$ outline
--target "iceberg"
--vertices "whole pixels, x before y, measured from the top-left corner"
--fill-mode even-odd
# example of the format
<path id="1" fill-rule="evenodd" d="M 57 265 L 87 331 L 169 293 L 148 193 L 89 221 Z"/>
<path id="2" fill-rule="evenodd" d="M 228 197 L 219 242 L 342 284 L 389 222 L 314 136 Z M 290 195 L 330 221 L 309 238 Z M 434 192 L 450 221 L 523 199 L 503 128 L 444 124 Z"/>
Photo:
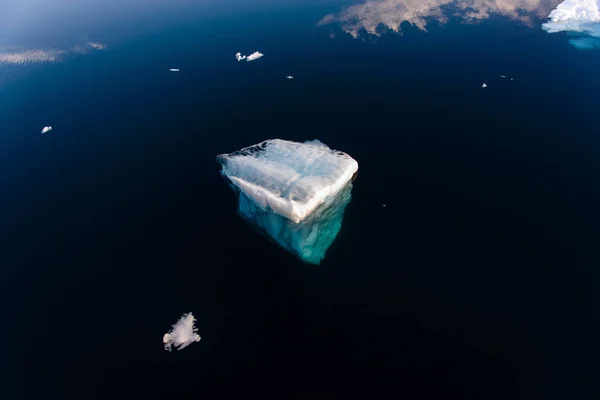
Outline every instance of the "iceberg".
<path id="1" fill-rule="evenodd" d="M 542 28 L 549 33 L 566 32 L 584 37 L 569 40 L 570 44 L 579 49 L 589 49 L 600 48 L 600 0 L 565 0 L 556 7 L 548 16 L 549 20 L 542 25 Z"/>
<path id="2" fill-rule="evenodd" d="M 165 350 L 170 351 L 172 346 L 176 346 L 177 350 L 181 350 L 194 342 L 199 342 L 202 338 L 196 333 L 198 329 L 194 325 L 196 320 L 191 312 L 183 315 L 172 327 L 173 329 L 166 333 L 163 337 L 163 341 Z"/>
<path id="3" fill-rule="evenodd" d="M 346 153 L 334 150 L 317 140 L 300 143 L 278 139 L 271 139 L 229 154 L 221 154 L 216 159 L 222 165 L 221 173 L 238 196 L 238 214 L 257 230 L 305 262 L 319 265 L 340 230 L 345 209 L 351 198 L 352 182 L 358 169 L 358 163 Z"/>
<path id="4" fill-rule="evenodd" d="M 47 126 L 42 129 L 41 134 L 44 134 L 52 130 L 53 129 L 52 126 Z"/>

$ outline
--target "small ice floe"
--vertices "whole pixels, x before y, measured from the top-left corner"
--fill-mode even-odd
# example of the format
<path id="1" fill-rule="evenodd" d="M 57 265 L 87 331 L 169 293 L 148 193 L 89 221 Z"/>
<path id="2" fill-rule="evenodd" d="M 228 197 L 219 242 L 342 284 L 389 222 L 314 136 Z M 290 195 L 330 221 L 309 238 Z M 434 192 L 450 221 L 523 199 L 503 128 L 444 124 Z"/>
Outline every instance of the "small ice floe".
<path id="1" fill-rule="evenodd" d="M 488 87 L 487 86 L 486 82 L 485 84 L 484 82 L 481 87 L 484 88 Z"/>
<path id="2" fill-rule="evenodd" d="M 53 129 L 52 126 L 47 126 L 42 129 L 41 134 L 45 134 Z"/>
<path id="3" fill-rule="evenodd" d="M 285 77 L 286 79 L 290 80 L 294 78 L 293 76 L 289 75 Z"/>
<path id="4" fill-rule="evenodd" d="M 505 75 L 500 75 L 500 77 L 505 79 L 506 78 L 508 77 Z"/>
<path id="5" fill-rule="evenodd" d="M 249 61 L 253 61 L 258 59 L 264 56 L 265 55 L 261 53 L 257 51 L 247 56 L 246 60 Z"/>
<path id="6" fill-rule="evenodd" d="M 515 79 L 511 77 L 510 79 L 511 81 Z"/>
<path id="7" fill-rule="evenodd" d="M 384 204 L 381 206 L 385 208 L 386 206 L 386 204 Z"/>
<path id="8" fill-rule="evenodd" d="M 199 342 L 202 338 L 196 333 L 197 329 L 194 325 L 196 320 L 191 312 L 186 314 L 185 314 L 173 325 L 173 329 L 165 334 L 163 337 L 163 342 L 166 350 L 171 352 L 171 347 L 175 346 L 179 351 L 194 342 Z"/>
<path id="9" fill-rule="evenodd" d="M 238 52 L 235 56 L 237 60 L 238 61 L 245 60 L 249 62 L 249 61 L 253 61 L 258 59 L 264 56 L 265 55 L 261 53 L 257 51 L 247 56 L 243 55 L 242 54 Z"/>
<path id="10" fill-rule="evenodd" d="M 180 72 L 180 69 L 176 68 L 170 68 L 169 71 L 172 72 Z"/>

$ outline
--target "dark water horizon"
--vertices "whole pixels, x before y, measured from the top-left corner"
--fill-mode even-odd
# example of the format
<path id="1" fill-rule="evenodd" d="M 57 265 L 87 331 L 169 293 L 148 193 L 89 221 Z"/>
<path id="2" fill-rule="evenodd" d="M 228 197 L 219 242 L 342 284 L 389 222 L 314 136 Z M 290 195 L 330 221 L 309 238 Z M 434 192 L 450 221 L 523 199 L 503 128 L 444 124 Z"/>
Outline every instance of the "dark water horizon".
<path id="1" fill-rule="evenodd" d="M 331 27 L 316 28 L 316 21 L 339 6 L 334 2 L 322 6 L 267 8 L 250 16 L 240 13 L 202 19 L 193 15 L 149 19 L 143 34 L 135 35 L 135 25 L 115 24 L 115 28 L 89 38 L 108 44 L 108 50 L 70 56 L 63 62 L 24 66 L 0 65 L 1 244 L 5 343 L 5 376 L 15 399 L 54 396 L 82 399 L 194 395 L 221 396 L 258 393 L 271 396 L 360 394 L 428 398 L 439 395 L 483 399 L 585 398 L 590 392 L 597 367 L 599 320 L 596 311 L 599 255 L 600 139 L 595 116 L 600 98 L 600 52 L 572 49 L 564 37 L 495 17 L 479 24 L 432 25 L 425 34 L 415 28 L 369 40 L 355 40 Z M 304 264 L 251 230 L 236 213 L 236 199 L 219 172 L 216 157 L 271 138 L 302 141 L 315 139 L 351 155 L 360 165 L 340 233 L 319 267 Z M 202 340 L 180 352 L 166 353 L 160 340 L 180 315 L 193 311 Z M 249 54 L 257 49 L 266 55 L 255 62 L 237 63 L 235 53 Z M 55 127 L 47 135 L 38 134 L 45 124 Z"/>

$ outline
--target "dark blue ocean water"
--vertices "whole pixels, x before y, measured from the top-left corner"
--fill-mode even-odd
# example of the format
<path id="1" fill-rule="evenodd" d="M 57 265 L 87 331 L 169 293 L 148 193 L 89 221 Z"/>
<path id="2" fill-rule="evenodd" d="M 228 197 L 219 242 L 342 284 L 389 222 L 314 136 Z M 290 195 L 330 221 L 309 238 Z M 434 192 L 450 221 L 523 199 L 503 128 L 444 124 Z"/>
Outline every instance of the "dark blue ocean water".
<path id="1" fill-rule="evenodd" d="M 93 23 L 85 34 L 109 46 L 108 50 L 71 56 L 61 63 L 20 66 L 0 65 L 0 237 L 5 375 L 10 398 L 106 399 L 176 396 L 309 395 L 421 398 L 582 398 L 590 392 L 598 356 L 600 148 L 597 113 L 600 100 L 600 52 L 581 52 L 569 46 L 566 38 L 495 17 L 479 24 L 430 25 L 427 34 L 409 26 L 403 34 L 357 41 L 331 27 L 315 27 L 317 20 L 340 6 L 333 2 L 316 5 L 264 5 L 229 10 L 196 8 Z M 361 165 L 341 231 L 320 267 L 305 265 L 256 234 L 236 215 L 236 199 L 219 174 L 215 156 L 274 137 L 298 141 L 316 139 L 353 156 Z M 179 316 L 192 310 L 203 339 L 181 352 L 165 353 L 160 339 Z M 258 50 L 266 55 L 254 63 L 238 63 L 233 55 Z M 68 29 L 49 34 L 48 42 L 68 42 L 75 35 Z M 38 133 L 45 124 L 55 128 L 45 136 Z"/>

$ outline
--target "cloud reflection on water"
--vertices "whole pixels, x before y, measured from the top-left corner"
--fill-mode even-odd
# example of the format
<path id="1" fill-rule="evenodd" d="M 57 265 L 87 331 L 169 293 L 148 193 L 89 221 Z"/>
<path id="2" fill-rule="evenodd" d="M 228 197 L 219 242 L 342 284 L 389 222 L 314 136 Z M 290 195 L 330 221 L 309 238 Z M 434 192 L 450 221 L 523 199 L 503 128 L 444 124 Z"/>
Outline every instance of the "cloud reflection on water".
<path id="1" fill-rule="evenodd" d="M 406 22 L 426 32 L 428 23 L 434 21 L 443 24 L 453 17 L 459 18 L 466 22 L 474 22 L 488 18 L 494 15 L 504 16 L 526 25 L 531 26 L 536 18 L 546 18 L 553 8 L 560 3 L 560 0 L 368 0 L 364 3 L 350 6 L 337 13 L 326 15 L 317 25 L 325 25 L 333 23 L 338 23 L 344 31 L 356 38 L 363 29 L 369 34 L 379 36 L 383 27 L 399 33 L 402 31 L 401 24 Z"/>

